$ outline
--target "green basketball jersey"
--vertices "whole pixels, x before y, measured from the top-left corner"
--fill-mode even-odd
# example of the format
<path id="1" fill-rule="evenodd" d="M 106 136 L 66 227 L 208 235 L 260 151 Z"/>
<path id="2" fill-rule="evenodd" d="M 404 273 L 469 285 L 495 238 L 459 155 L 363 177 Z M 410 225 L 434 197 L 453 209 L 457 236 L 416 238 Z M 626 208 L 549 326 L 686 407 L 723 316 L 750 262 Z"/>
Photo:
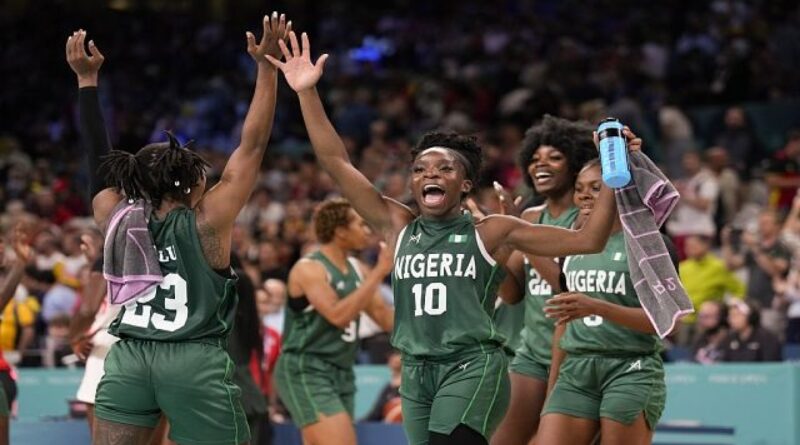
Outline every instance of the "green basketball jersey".
<path id="1" fill-rule="evenodd" d="M 566 258 L 564 268 L 568 291 L 580 292 L 589 296 L 627 307 L 641 307 L 633 287 L 630 277 L 623 233 L 621 231 L 611 235 L 603 251 L 599 254 L 570 256 Z M 642 333 L 610 322 L 598 316 L 592 315 L 569 323 L 559 346 L 569 354 L 595 354 L 615 356 L 622 355 L 646 355 L 660 350 L 660 341 L 656 335 Z"/>
<path id="2" fill-rule="evenodd" d="M 315 310 L 311 304 L 300 310 L 291 309 L 288 304 L 285 310 L 284 330 L 282 340 L 282 352 L 287 353 L 309 354 L 341 368 L 350 368 L 354 365 L 357 351 L 358 318 L 352 321 L 347 328 L 343 330 L 332 324 Z M 318 251 L 307 256 L 307 258 L 319 262 L 325 267 L 328 277 L 328 282 L 340 299 L 355 291 L 361 282 L 361 277 L 358 270 L 357 261 L 353 258 L 348 258 L 347 270 L 345 274 L 325 256 Z"/>
<path id="3" fill-rule="evenodd" d="M 236 275 L 231 271 L 229 277 L 222 276 L 207 263 L 197 234 L 195 212 L 187 208 L 178 208 L 168 213 L 164 220 L 160 221 L 151 216 L 148 226 L 158 252 L 163 281 L 144 296 L 126 303 L 108 331 L 118 337 L 162 341 L 183 341 L 225 337 L 229 332 L 233 323 L 238 296 L 235 287 Z"/>
<path id="4" fill-rule="evenodd" d="M 551 346 L 555 320 L 546 317 L 543 310 L 546 300 L 553 296 L 551 285 L 530 265 L 526 256 L 524 265 L 525 277 L 525 323 L 523 339 L 533 355 L 542 360 L 549 362 L 551 358 Z M 578 209 L 572 206 L 556 218 L 552 217 L 547 208 L 544 209 L 539 218 L 539 224 L 568 228 L 572 226 L 578 214 Z"/>
<path id="5" fill-rule="evenodd" d="M 475 228 L 472 216 L 466 212 L 457 218 L 441 221 L 418 218 L 407 225 L 398 236 L 392 284 L 395 298 L 395 325 L 391 343 L 404 354 L 441 357 L 467 350 L 502 344 L 506 340 L 496 330 L 492 319 L 497 289 L 505 274 L 503 270 L 487 252 Z"/>
<path id="6" fill-rule="evenodd" d="M 525 317 L 525 306 L 522 302 L 512 305 L 507 304 L 497 299 L 495 305 L 495 310 L 493 318 L 496 328 L 506 340 L 506 345 L 512 352 L 520 346 L 523 341 L 523 337 L 522 332 L 524 327 Z"/>

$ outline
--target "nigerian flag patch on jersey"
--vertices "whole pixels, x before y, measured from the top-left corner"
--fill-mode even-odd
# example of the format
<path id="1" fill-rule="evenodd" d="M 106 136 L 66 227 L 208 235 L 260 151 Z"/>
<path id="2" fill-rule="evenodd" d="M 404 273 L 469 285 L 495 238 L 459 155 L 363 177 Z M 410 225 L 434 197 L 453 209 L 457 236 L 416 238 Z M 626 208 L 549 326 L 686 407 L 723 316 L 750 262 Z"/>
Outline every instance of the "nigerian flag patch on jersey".
<path id="1" fill-rule="evenodd" d="M 448 242 L 451 243 L 463 243 L 467 242 L 468 238 L 468 235 L 452 234 L 449 237 Z"/>

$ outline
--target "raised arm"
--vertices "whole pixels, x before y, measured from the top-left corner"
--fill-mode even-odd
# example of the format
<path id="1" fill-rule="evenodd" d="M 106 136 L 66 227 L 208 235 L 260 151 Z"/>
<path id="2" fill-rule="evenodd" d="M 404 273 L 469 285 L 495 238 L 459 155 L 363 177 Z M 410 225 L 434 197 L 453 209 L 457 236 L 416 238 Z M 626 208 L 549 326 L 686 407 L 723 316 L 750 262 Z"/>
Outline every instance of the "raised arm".
<path id="1" fill-rule="evenodd" d="M 332 324 L 343 329 L 347 327 L 351 321 L 355 320 L 364 309 L 372 302 L 379 285 L 390 272 L 393 264 L 393 252 L 384 245 L 382 248 L 378 263 L 372 271 L 368 273 L 355 291 L 340 299 L 328 282 L 327 273 L 323 266 L 318 262 L 309 260 L 302 260 L 291 270 L 289 278 L 289 289 L 290 297 L 305 296 L 314 307 L 316 311 Z"/>
<path id="2" fill-rule="evenodd" d="M 92 199 L 94 220 L 102 227 L 112 209 L 123 198 L 116 189 L 107 186 L 99 169 L 101 158 L 111 150 L 111 145 L 103 116 L 100 107 L 97 89 L 100 69 L 105 59 L 103 55 L 91 39 L 88 44 L 89 53 L 86 52 L 85 45 L 86 30 L 78 30 L 68 37 L 66 45 L 66 58 L 70 67 L 76 75 L 79 89 L 79 130 L 82 144 L 87 154 L 89 178 L 89 195 Z"/>
<path id="3" fill-rule="evenodd" d="M 15 257 L 8 270 L 0 286 L 0 311 L 4 310 L 6 306 L 14 295 L 18 285 L 22 279 L 26 265 L 32 260 L 34 255 L 33 250 L 30 244 L 28 235 L 24 232 L 20 226 L 16 226 L 12 241 L 13 249 L 15 253 Z M 0 253 L 4 259 L 5 250 L 0 244 Z"/>
<path id="4" fill-rule="evenodd" d="M 231 155 L 217 184 L 207 192 L 199 204 L 198 213 L 202 222 L 217 230 L 230 231 L 237 215 L 248 199 L 256 183 L 271 132 L 275 110 L 277 83 L 277 71 L 265 58 L 266 54 L 279 55 L 279 49 L 277 43 L 285 38 L 287 30 L 292 26 L 290 21 L 287 25 L 284 15 L 273 12 L 272 16 L 265 16 L 263 20 L 263 33 L 260 42 L 256 43 L 255 37 L 251 32 L 246 33 L 247 51 L 257 64 L 257 74 L 255 88 L 251 103 L 243 124 L 240 144 Z"/>
<path id="5" fill-rule="evenodd" d="M 385 237 L 388 233 L 395 233 L 415 216 L 407 207 L 393 200 L 384 198 L 365 176 L 352 165 L 343 142 L 328 118 L 316 89 L 316 85 L 322 74 L 324 65 L 329 55 L 323 54 L 315 63 L 311 63 L 310 46 L 307 34 L 302 33 L 302 49 L 294 33 L 290 33 L 291 51 L 283 43 L 281 46 L 286 62 L 281 62 L 274 57 L 268 57 L 269 61 L 283 72 L 288 84 L 298 95 L 304 121 L 316 156 L 323 169 L 331 175 L 342 193 L 353 206 L 356 211 L 377 231 L 381 232 Z"/>
<path id="6" fill-rule="evenodd" d="M 584 254 L 600 252 L 605 245 L 617 215 L 614 192 L 603 185 L 594 211 L 585 225 L 579 230 L 571 230 L 553 226 L 533 224 L 518 218 L 505 215 L 492 215 L 479 222 L 477 226 L 483 239 L 487 242 L 487 247 L 492 253 L 504 245 L 531 255 L 549 257 L 559 257 L 576 254 Z"/>

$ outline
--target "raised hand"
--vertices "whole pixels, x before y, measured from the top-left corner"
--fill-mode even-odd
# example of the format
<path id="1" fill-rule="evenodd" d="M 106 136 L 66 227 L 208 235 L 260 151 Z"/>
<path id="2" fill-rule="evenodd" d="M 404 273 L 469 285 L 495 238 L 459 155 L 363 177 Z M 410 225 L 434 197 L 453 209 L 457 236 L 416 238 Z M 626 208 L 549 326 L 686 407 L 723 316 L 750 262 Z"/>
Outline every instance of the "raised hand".
<path id="1" fill-rule="evenodd" d="M 17 257 L 17 261 L 22 264 L 26 265 L 32 262 L 35 254 L 30 242 L 30 236 L 23 228 L 20 222 L 15 228 L 12 238 L 12 247 Z"/>
<path id="2" fill-rule="evenodd" d="M 103 247 L 101 243 L 96 240 L 89 234 L 83 234 L 80 238 L 80 247 L 84 256 L 87 260 L 89 264 L 93 264 L 99 257 L 102 251 Z"/>
<path id="3" fill-rule="evenodd" d="M 98 73 L 104 61 L 104 56 L 91 39 L 88 44 L 89 53 L 86 52 L 84 43 L 86 35 L 86 31 L 81 29 L 69 36 L 66 43 L 66 58 L 70 67 L 78 77 L 79 87 L 90 86 L 97 86 Z"/>
<path id="4" fill-rule="evenodd" d="M 515 198 L 507 191 L 504 188 L 499 182 L 495 181 L 493 183 L 493 187 L 500 203 L 501 214 L 519 217 L 522 212 L 520 205 L 522 201 L 522 196 L 518 196 Z"/>
<path id="5" fill-rule="evenodd" d="M 246 32 L 247 46 L 247 51 L 254 60 L 259 64 L 266 63 L 265 56 L 268 55 L 275 57 L 280 57 L 281 51 L 278 42 L 284 41 L 291 30 L 292 22 L 286 22 L 285 14 L 280 14 L 273 12 L 271 16 L 265 15 L 263 19 L 263 33 L 260 41 L 257 45 L 254 34 L 250 32 Z"/>
<path id="6" fill-rule="evenodd" d="M 394 260 L 394 254 L 393 250 L 389 248 L 385 242 L 381 241 L 380 243 L 380 250 L 377 262 L 375 266 L 375 270 L 383 274 L 384 276 L 389 274 L 393 270 Z"/>
<path id="7" fill-rule="evenodd" d="M 289 86 L 298 93 L 302 91 L 314 88 L 319 80 L 322 74 L 325 62 L 328 58 L 328 54 L 323 54 L 317 59 L 316 63 L 311 63 L 310 46 L 307 34 L 302 32 L 302 48 L 300 47 L 296 35 L 293 31 L 288 34 L 292 49 L 290 52 L 283 40 L 278 42 L 281 50 L 285 58 L 285 62 L 282 62 L 270 54 L 266 55 L 267 60 L 283 72 Z"/>
<path id="8" fill-rule="evenodd" d="M 632 152 L 635 151 L 641 151 L 643 143 L 642 139 L 638 137 L 632 132 L 628 126 L 624 126 L 623 130 L 623 134 L 625 137 L 627 142 L 628 150 Z M 599 151 L 599 140 L 596 130 L 593 133 L 593 139 L 596 147 Z"/>

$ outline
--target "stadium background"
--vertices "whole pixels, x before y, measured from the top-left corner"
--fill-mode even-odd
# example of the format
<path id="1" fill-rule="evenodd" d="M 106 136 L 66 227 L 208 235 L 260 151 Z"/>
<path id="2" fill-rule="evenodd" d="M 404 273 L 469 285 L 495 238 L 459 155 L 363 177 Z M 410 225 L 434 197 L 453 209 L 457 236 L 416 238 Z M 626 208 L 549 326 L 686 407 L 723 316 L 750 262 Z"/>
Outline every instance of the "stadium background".
<path id="1" fill-rule="evenodd" d="M 795 190 L 774 190 L 765 179 L 775 172 L 774 153 L 786 153 L 800 138 L 793 131 L 800 127 L 800 14 L 796 1 L 739 0 L 691 1 L 385 1 L 379 2 L 311 1 L 40 1 L 6 0 L 0 10 L 2 92 L 0 96 L 0 224 L 5 234 L 20 219 L 37 233 L 38 269 L 80 260 L 73 237 L 87 228 L 86 174 L 77 137 L 75 79 L 64 61 L 63 46 L 68 33 L 83 27 L 107 56 L 99 80 L 103 107 L 115 147 L 133 151 L 171 129 L 214 161 L 211 176 L 218 174 L 237 137 L 250 95 L 255 70 L 244 49 L 244 30 L 258 31 L 261 15 L 276 9 L 287 13 L 296 29 L 309 32 L 315 52 L 332 54 L 320 87 L 325 102 L 357 165 L 385 194 L 407 202 L 405 165 L 410 145 L 424 131 L 443 127 L 480 136 L 487 164 L 477 199 L 489 211 L 497 209 L 489 184 L 496 180 L 519 193 L 531 196 L 514 161 L 525 129 L 546 113 L 594 122 L 610 114 L 619 118 L 645 139 L 645 151 L 677 181 L 686 175 L 681 161 L 686 152 L 722 147 L 737 183 L 719 181 L 720 195 L 732 187 L 736 200 L 715 217 L 715 236 L 726 223 L 749 229 L 761 207 L 789 212 Z M 800 370 L 788 360 L 798 356 L 797 347 L 787 342 L 781 364 L 679 364 L 668 367 L 670 391 L 664 422 L 715 427 L 706 432 L 722 443 L 800 444 Z M 307 222 L 315 203 L 336 193 L 332 183 L 313 160 L 294 94 L 281 80 L 275 124 L 259 188 L 241 217 L 235 246 L 254 280 L 284 279 L 292 262 L 312 244 Z M 63 365 L 65 313 L 50 317 L 32 308 L 31 324 L 14 314 L 12 330 L 33 329 L 36 338 L 27 350 L 6 355 L 21 358 L 19 419 L 12 423 L 12 443 L 55 443 L 44 437 L 75 437 L 58 443 L 82 443 L 82 421 L 43 421 L 67 416 L 69 395 L 77 371 L 54 368 Z M 380 388 L 389 374 L 385 366 L 362 368 L 365 385 Z M 692 361 L 691 344 L 675 339 L 668 344 L 667 358 Z M 372 334 L 361 362 L 379 362 L 385 338 Z M 695 432 L 660 432 L 656 440 L 693 444 Z M 42 304 L 49 289 L 29 276 L 32 299 Z M 782 177 L 793 178 L 792 171 L 777 171 Z M 782 335 L 782 326 L 767 326 Z M 20 299 L 19 307 L 36 302 Z"/>

